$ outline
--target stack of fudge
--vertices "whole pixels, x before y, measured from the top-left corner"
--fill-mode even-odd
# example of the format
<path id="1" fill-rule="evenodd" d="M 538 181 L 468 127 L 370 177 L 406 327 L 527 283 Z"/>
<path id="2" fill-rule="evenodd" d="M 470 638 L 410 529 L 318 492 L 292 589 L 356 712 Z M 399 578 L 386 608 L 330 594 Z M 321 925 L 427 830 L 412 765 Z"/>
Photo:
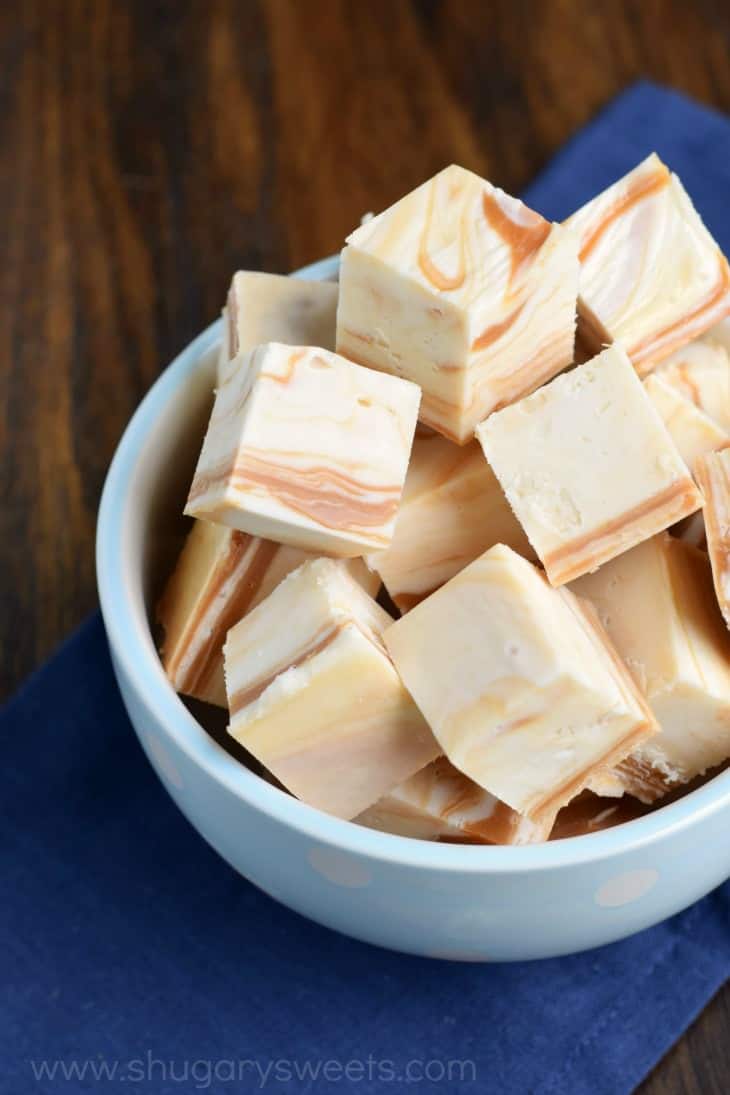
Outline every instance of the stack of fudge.
<path id="1" fill-rule="evenodd" d="M 285 790 L 324 812 L 393 833 L 431 840 L 518 844 L 595 830 L 672 796 L 730 759 L 730 321 L 730 270 L 677 177 L 653 154 L 561 224 L 554 224 L 478 176 L 453 165 L 351 233 L 342 252 L 339 285 L 239 271 L 226 301 L 214 407 L 185 510 L 195 521 L 159 605 L 164 670 L 176 691 L 229 710 L 229 732 Z"/>

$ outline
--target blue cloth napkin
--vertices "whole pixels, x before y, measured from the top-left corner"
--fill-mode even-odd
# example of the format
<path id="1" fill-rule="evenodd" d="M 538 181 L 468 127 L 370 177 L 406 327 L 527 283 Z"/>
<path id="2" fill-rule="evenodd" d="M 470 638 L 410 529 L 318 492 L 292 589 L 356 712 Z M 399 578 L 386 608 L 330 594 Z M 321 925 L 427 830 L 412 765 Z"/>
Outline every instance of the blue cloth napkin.
<path id="1" fill-rule="evenodd" d="M 344 938 L 290 913 L 237 876 L 198 838 L 161 788 L 136 742 L 115 687 L 100 618 L 94 617 L 33 678 L 0 715 L 4 754 L 0 798 L 3 894 L 0 909 L 0 1093 L 116 1091 L 164 1095 L 199 1091 L 365 1092 L 494 1092 L 503 1095 L 620 1095 L 633 1089 L 730 974 L 730 887 L 726 885 L 685 913 L 632 939 L 583 955 L 535 964 L 462 965 L 397 955 Z M 655 149 L 681 174 L 709 226 L 727 250 L 730 246 L 730 122 L 670 92 L 642 83 L 624 94 L 558 156 L 526 194 L 530 204 L 558 219 Z"/>

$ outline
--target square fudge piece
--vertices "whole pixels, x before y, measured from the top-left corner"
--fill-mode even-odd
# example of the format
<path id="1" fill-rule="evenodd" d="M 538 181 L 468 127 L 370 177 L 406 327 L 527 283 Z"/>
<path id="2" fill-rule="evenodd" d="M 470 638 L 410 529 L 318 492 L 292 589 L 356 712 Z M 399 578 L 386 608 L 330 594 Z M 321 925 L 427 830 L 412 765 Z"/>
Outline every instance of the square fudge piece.
<path id="1" fill-rule="evenodd" d="M 730 627 L 730 450 L 723 451 L 705 455 L 697 464 L 697 478 L 705 498 L 704 516 L 707 545 L 712 571 L 717 601 L 727 626 Z"/>
<path id="2" fill-rule="evenodd" d="M 685 397 L 678 388 L 665 380 L 660 373 L 652 373 L 644 380 L 644 387 L 650 399 L 660 415 L 682 458 L 690 470 L 694 470 L 697 460 L 706 453 L 726 447 L 730 442 L 730 434 L 693 402 Z"/>
<path id="3" fill-rule="evenodd" d="M 390 596 L 401 612 L 406 612 L 443 584 L 466 565 L 496 543 L 504 543 L 533 560 L 536 556 L 476 441 L 462 448 L 434 433 L 423 435 L 417 431 L 392 542 L 389 548 L 369 555 L 366 561 L 381 577 Z"/>
<path id="4" fill-rule="evenodd" d="M 529 820 L 507 806 L 455 768 L 446 757 L 440 757 L 409 779 L 400 784 L 356 819 L 356 823 L 381 831 L 421 839 L 463 843 L 512 844 L 527 844 L 548 840 L 554 821 L 554 814 L 547 813 L 537 822 Z"/>
<path id="5" fill-rule="evenodd" d="M 564 222 L 579 234 L 581 267 L 578 329 L 580 341 L 596 353 L 605 345 L 620 340 L 642 377 L 666 356 L 730 313 L 730 273 L 726 259 L 704 225 L 682 185 L 654 153 L 623 178 L 593 199 Z"/>
<path id="6" fill-rule="evenodd" d="M 539 822 L 585 788 L 595 767 L 616 765 L 657 728 L 645 701 L 595 620 L 569 591 L 553 589 L 538 569 L 506 546 L 496 545 L 385 631 L 385 642 L 404 683 L 428 721 L 445 755 L 457 768 L 517 812 Z"/>
<path id="7" fill-rule="evenodd" d="M 338 290 L 337 284 L 258 272 L 240 271 L 233 276 L 224 311 L 223 337 L 218 366 L 218 384 L 223 383 L 236 358 L 262 343 L 277 342 L 292 345 L 318 346 L 334 352 Z"/>
<path id="8" fill-rule="evenodd" d="M 577 239 L 567 230 L 550 222 L 471 172 L 452 165 L 351 234 L 342 255 L 337 323 L 337 350 L 357 362 L 416 381 L 423 389 L 421 421 L 461 444 L 472 438 L 475 425 L 496 408 L 509 403 L 539 386 L 572 362 L 578 280 Z"/>
<path id="9" fill-rule="evenodd" d="M 350 556 L 386 547 L 391 540 L 415 430 L 420 394 L 418 387 L 408 381 L 363 368 L 337 355 L 317 348 L 268 343 L 241 358 L 217 393 L 212 415 L 188 499 L 185 513 L 313 552 Z"/>
<path id="10" fill-rule="evenodd" d="M 165 632 L 160 654 L 165 672 L 176 691 L 224 708 L 227 704 L 223 667 L 223 647 L 227 632 L 272 591 L 285 576 L 313 556 L 309 553 L 204 521 L 195 521 L 157 608 L 157 617 Z M 381 581 L 359 558 L 342 562 L 369 593 L 375 596 Z"/>
<path id="11" fill-rule="evenodd" d="M 623 350 L 615 345 L 516 404 L 488 418 L 478 429 L 478 436 L 487 457 L 554 586 L 596 569 L 601 564 L 698 509 L 703 502 L 689 472 Z"/>
<path id="12" fill-rule="evenodd" d="M 648 701 L 660 727 L 660 733 L 642 745 L 617 769 L 627 790 L 646 801 L 652 801 L 677 784 L 688 781 L 730 757 L 730 652 L 727 633 L 715 601 L 709 562 L 705 553 L 664 533 L 640 545 L 572 584 L 572 589 L 594 605 L 605 628 Z"/>
<path id="13" fill-rule="evenodd" d="M 382 644 L 381 631 L 393 621 L 335 560 L 319 559 L 302 565 L 281 582 L 274 592 L 229 632 L 224 651 L 231 735 L 253 754 L 285 787 L 302 800 L 329 813 L 348 819 L 355 817 L 395 786 L 435 759 L 440 750 L 419 711 L 403 685 Z"/>

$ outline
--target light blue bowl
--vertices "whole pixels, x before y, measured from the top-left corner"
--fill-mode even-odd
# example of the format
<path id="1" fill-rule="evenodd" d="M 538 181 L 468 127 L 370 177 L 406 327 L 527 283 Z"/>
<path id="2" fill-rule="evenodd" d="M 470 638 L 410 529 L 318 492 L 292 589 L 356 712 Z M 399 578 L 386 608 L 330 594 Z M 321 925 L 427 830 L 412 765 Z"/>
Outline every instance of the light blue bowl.
<path id="1" fill-rule="evenodd" d="M 379 833 L 327 816 L 272 787 L 225 752 L 199 724 L 167 683 L 157 656 L 149 624 L 154 576 L 170 553 L 207 414 L 221 329 L 218 321 L 192 342 L 155 383 L 129 424 L 108 473 L 98 520 L 97 567 L 100 600 L 119 686 L 136 733 L 164 786 L 193 826 L 241 874 L 278 901 L 319 922 L 363 940 L 399 950 L 441 958 L 481 961 L 538 958 L 568 953 L 616 940 L 653 924 L 695 901 L 730 875 L 730 771 L 654 814 L 607 831 L 533 847 L 482 847 L 430 843 Z M 336 274 L 335 258 L 300 270 L 299 277 L 322 278 Z"/>

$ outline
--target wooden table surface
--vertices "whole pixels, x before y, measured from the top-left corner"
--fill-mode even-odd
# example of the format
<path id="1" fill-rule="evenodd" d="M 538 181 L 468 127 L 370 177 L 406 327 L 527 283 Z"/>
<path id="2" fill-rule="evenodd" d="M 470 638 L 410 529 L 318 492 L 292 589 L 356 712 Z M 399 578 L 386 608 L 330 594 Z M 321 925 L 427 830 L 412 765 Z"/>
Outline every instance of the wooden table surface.
<path id="1" fill-rule="evenodd" d="M 4 394 L 0 419 L 0 699 L 8 694 L 96 604 L 92 548 L 97 504 L 107 464 L 132 410 L 164 364 L 219 313 L 231 272 L 240 267 L 284 272 L 337 250 L 364 210 L 381 209 L 450 161 L 460 162 L 516 193 L 562 143 L 604 103 L 640 74 L 666 82 L 730 113 L 730 8 L 726 2 L 542 0 L 128 0 L 26 0 L 0 6 L 0 204 L 5 240 L 0 277 L 0 360 Z M 643 1086 L 643 1095 L 725 1095 L 730 1085 L 730 989 L 724 990 Z"/>

